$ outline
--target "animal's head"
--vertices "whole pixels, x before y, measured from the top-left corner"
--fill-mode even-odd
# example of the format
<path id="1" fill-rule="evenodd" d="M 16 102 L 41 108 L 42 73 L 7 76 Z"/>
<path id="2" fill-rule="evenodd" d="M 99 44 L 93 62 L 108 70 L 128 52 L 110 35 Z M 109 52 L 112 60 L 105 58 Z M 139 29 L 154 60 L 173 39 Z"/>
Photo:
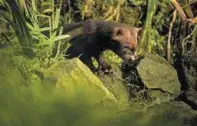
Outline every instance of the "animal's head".
<path id="1" fill-rule="evenodd" d="M 130 52 L 130 56 L 129 56 L 131 60 L 135 60 L 135 52 L 137 48 L 138 42 L 138 35 L 139 31 L 143 28 L 129 27 L 115 27 L 112 35 L 112 40 L 117 42 L 121 44 L 124 48 L 124 49 L 128 49 Z M 128 57 L 124 58 L 122 59 L 128 59 Z"/>

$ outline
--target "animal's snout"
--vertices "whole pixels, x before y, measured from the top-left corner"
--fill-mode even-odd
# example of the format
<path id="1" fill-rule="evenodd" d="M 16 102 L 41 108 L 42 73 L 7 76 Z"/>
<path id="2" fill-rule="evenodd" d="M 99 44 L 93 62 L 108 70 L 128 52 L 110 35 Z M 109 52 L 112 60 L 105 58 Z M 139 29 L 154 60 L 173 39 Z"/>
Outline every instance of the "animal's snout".
<path id="1" fill-rule="evenodd" d="M 129 48 L 128 49 L 132 48 L 132 45 L 128 42 L 123 44 L 125 48 Z"/>

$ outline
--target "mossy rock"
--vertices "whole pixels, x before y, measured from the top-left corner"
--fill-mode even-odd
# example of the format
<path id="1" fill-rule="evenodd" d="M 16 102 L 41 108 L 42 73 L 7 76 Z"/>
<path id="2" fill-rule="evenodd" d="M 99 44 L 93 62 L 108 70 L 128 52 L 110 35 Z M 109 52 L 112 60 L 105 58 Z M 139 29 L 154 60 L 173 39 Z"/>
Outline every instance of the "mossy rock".
<path id="1" fill-rule="evenodd" d="M 177 73 L 174 67 L 173 67 L 163 58 L 159 56 L 151 54 L 146 54 L 144 57 L 144 59 L 142 59 L 137 67 L 137 70 L 140 77 L 143 83 L 147 88 L 152 89 L 157 89 L 177 95 L 180 93 L 180 87 L 181 87 L 180 83 L 178 79 Z"/>
<path id="2" fill-rule="evenodd" d="M 123 81 L 119 78 L 118 77 L 120 76 L 115 73 L 119 72 L 121 71 L 113 71 L 115 72 L 111 75 L 100 75 L 99 77 L 103 83 L 106 88 L 111 92 L 112 92 L 123 108 L 128 106 L 129 104 L 129 94 L 128 90 L 124 81 Z"/>
<path id="3" fill-rule="evenodd" d="M 13 59 L 15 58 L 13 57 L 17 57 L 12 54 L 14 53 L 7 50 L 3 49 L 1 50 L 0 51 L 0 62 L 1 60 L 0 65 L 0 83 L 1 85 L 5 84 L 7 85 L 11 84 L 12 85 L 18 85 L 27 83 L 25 82 L 25 78 L 22 71 L 22 68 L 18 68 L 20 67 L 16 65 Z"/>
<path id="4" fill-rule="evenodd" d="M 117 100 L 111 92 L 107 90 L 107 89 L 96 75 L 93 74 L 88 67 L 81 62 L 78 58 L 76 58 L 69 60 L 61 61 L 50 67 L 50 68 L 43 72 L 44 74 L 44 81 L 48 83 L 51 81 L 57 88 L 64 88 L 66 93 L 67 93 L 72 96 L 76 96 L 81 94 L 80 93 L 84 96 L 92 103 L 99 103 L 107 100 L 108 101 L 112 102 L 110 101 L 116 102 Z"/>

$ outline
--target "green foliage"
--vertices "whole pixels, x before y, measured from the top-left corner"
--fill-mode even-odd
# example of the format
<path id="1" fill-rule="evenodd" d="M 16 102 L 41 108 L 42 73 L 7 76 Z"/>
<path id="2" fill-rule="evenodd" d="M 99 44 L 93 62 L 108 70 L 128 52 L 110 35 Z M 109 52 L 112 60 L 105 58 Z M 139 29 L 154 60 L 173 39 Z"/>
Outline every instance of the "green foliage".
<path id="1" fill-rule="evenodd" d="M 6 1 L 4 1 L 1 6 L 9 10 L 7 11 L 1 11 L 0 15 L 1 17 L 1 21 L 5 21 L 2 25 L 5 29 L 2 33 L 5 37 L 6 38 L 3 44 L 5 44 L 5 41 L 8 40 L 7 43 L 10 42 L 18 48 L 18 47 L 22 47 L 22 49 L 25 55 L 34 59 L 35 62 L 39 61 L 41 67 L 47 67 L 54 62 L 58 60 L 63 58 L 63 53 L 66 49 L 68 45 L 68 40 L 65 40 L 70 37 L 67 35 L 62 35 L 62 30 L 63 30 L 60 26 L 59 28 L 60 20 L 60 8 L 55 8 L 52 0 L 49 0 L 41 3 L 44 5 L 39 5 L 37 0 L 33 0 L 28 2 L 24 0 L 11 2 L 10 0 Z M 16 36 L 13 36 L 19 40 L 17 41 L 16 42 L 8 32 L 12 30 L 15 31 Z M 43 6 L 43 10 L 40 10 L 39 6 Z M 4 26 L 11 26 L 12 29 L 9 28 Z M 28 48 L 28 51 L 23 50 Z M 29 53 L 29 52 L 31 51 L 31 57 Z M 48 9 L 46 7 L 47 5 Z"/>
<path id="2" fill-rule="evenodd" d="M 149 32 L 150 37 L 149 35 L 149 41 L 148 52 L 155 52 L 160 54 L 164 54 L 165 50 L 165 48 L 164 48 L 166 43 L 166 39 L 165 37 L 160 35 L 156 29 L 151 29 Z"/>
<path id="3" fill-rule="evenodd" d="M 156 1 L 153 0 L 151 4 L 151 0 L 150 0 L 148 5 L 146 21 L 145 23 L 144 30 L 141 36 L 140 43 L 140 48 L 143 49 L 140 51 L 144 52 L 142 50 L 145 50 L 149 52 L 153 52 L 165 55 L 165 49 L 167 42 L 167 37 L 169 25 L 171 20 L 171 16 L 170 11 L 171 13 L 171 8 L 169 5 L 169 1 L 162 0 Z"/>
<path id="4" fill-rule="evenodd" d="M 9 0 L 5 0 L 7 1 L 3 1 L 3 7 L 7 8 L 6 9 L 1 11 L 0 14 L 1 20 L 3 21 L 10 26 L 15 33 L 17 37 L 19 44 L 22 49 L 23 53 L 24 53 L 29 57 L 31 57 L 32 53 L 32 50 L 29 50 L 29 46 L 30 47 L 32 43 L 32 39 L 29 31 L 26 25 L 25 16 L 23 15 L 23 11 L 20 3 L 14 0 L 15 1 Z"/>
<path id="5" fill-rule="evenodd" d="M 156 10 L 157 5 L 156 0 L 148 0 L 147 9 L 146 20 L 145 22 L 143 31 L 142 36 L 140 40 L 140 53 L 143 53 L 148 51 L 150 50 L 147 50 L 150 45 L 149 46 L 150 42 L 150 38 L 151 34 L 150 36 L 150 31 L 152 27 L 152 19 L 154 14 Z"/>
<path id="6" fill-rule="evenodd" d="M 141 5 L 145 2 L 147 1 L 141 0 L 127 0 L 130 2 L 134 5 L 137 6 Z"/>
<path id="7" fill-rule="evenodd" d="M 154 15 L 152 23 L 155 29 L 157 29 L 158 31 L 162 31 L 165 29 L 163 28 L 168 28 L 170 23 L 171 16 L 170 12 L 172 9 L 171 10 L 169 1 L 163 0 L 159 0 L 157 3 L 157 9 L 155 15 Z"/>
<path id="8" fill-rule="evenodd" d="M 108 63 L 112 65 L 113 68 L 114 66 L 114 68 L 118 66 L 119 67 L 120 67 L 122 60 L 122 59 L 113 52 L 109 50 L 110 51 L 105 51 L 104 54 L 104 56 Z"/>
<path id="9" fill-rule="evenodd" d="M 125 7 L 121 8 L 121 21 L 132 26 L 136 26 L 135 27 L 140 24 L 142 24 L 142 22 L 138 19 L 140 18 L 142 14 L 141 9 L 136 7 L 132 8 L 128 6 L 123 6 Z M 128 16 L 129 15 L 131 16 Z"/>

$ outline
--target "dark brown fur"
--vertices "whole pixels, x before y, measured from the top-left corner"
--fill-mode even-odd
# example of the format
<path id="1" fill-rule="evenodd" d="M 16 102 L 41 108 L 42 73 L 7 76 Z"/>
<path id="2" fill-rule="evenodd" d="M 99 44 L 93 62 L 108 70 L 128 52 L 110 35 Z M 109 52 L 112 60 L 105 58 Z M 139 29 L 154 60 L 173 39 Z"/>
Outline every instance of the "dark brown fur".
<path id="1" fill-rule="evenodd" d="M 134 56 L 135 51 L 137 47 L 137 41 L 138 33 L 140 29 L 139 28 L 131 27 L 128 26 L 123 24 L 116 24 L 108 22 L 102 21 L 87 20 L 87 21 L 79 23 L 68 25 L 68 26 L 64 28 L 64 33 L 74 29 L 78 27 L 82 27 L 82 34 L 80 34 L 76 36 L 70 40 L 71 45 L 68 49 L 66 54 L 66 58 L 70 58 L 79 57 L 83 63 L 84 63 L 93 71 L 97 70 L 96 69 L 92 62 L 91 57 L 95 57 L 98 62 L 99 66 L 99 68 L 105 71 L 111 68 L 107 63 L 105 63 L 102 57 L 102 52 L 108 49 L 112 50 L 114 52 L 124 60 L 128 60 L 133 59 L 130 57 Z"/>

